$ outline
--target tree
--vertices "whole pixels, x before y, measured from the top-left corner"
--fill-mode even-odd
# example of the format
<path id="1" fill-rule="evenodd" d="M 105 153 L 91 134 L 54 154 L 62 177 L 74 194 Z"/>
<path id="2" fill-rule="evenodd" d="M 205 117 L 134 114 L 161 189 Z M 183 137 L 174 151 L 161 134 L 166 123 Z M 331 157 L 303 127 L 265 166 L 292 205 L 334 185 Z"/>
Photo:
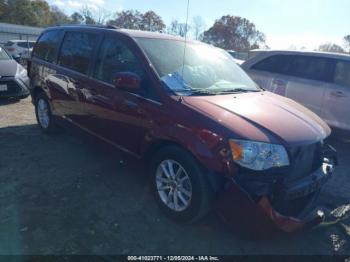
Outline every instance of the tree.
<path id="1" fill-rule="evenodd" d="M 100 7 L 98 9 L 93 12 L 93 16 L 95 21 L 96 21 L 96 25 L 97 24 L 103 25 L 106 24 L 107 19 L 109 19 L 112 15 L 113 14 L 104 8 Z"/>
<path id="2" fill-rule="evenodd" d="M 51 14 L 49 26 L 50 25 L 66 24 L 71 23 L 71 19 L 62 11 L 56 6 L 52 6 L 51 9 Z"/>
<path id="3" fill-rule="evenodd" d="M 121 28 L 130 29 L 140 29 L 142 19 L 142 15 L 139 11 L 135 10 L 126 10 L 124 11 L 118 12 L 115 19 L 108 22 L 108 24 L 116 26 Z"/>
<path id="4" fill-rule="evenodd" d="M 51 25 L 58 24 L 63 24 L 68 23 L 71 21 L 69 17 L 61 11 L 58 7 L 54 6 L 50 7 L 48 3 L 44 0 L 8 0 L 6 5 L 1 6 L 0 17 L 0 21 L 10 23 L 24 25 L 44 27 Z"/>
<path id="5" fill-rule="evenodd" d="M 153 11 L 148 11 L 144 14 L 136 10 L 123 10 L 125 11 L 118 12 L 115 19 L 108 21 L 108 24 L 116 26 L 121 28 L 130 29 L 142 30 L 149 31 L 160 32 L 166 27 L 161 17 Z"/>
<path id="6" fill-rule="evenodd" d="M 204 32 L 203 37 L 203 41 L 221 48 L 225 49 L 242 50 L 242 51 L 259 48 L 265 45 L 265 35 L 261 32 L 257 30 L 255 25 L 247 19 L 242 17 L 226 15 L 216 20 L 214 24 L 211 28 Z"/>
<path id="7" fill-rule="evenodd" d="M 320 45 L 318 49 L 319 51 L 326 52 L 343 53 L 345 53 L 345 50 L 340 46 L 336 44 L 332 43 L 326 43 L 321 45 Z"/>
<path id="8" fill-rule="evenodd" d="M 84 21 L 84 17 L 78 12 L 74 12 L 71 16 L 72 23 L 75 24 L 82 24 Z"/>
<path id="9" fill-rule="evenodd" d="M 0 18 L 2 16 L 8 4 L 7 1 L 3 0 L 0 0 Z"/>
<path id="10" fill-rule="evenodd" d="M 189 30 L 191 28 L 185 23 L 180 23 L 178 20 L 174 19 L 176 20 L 172 20 L 168 28 L 168 32 L 169 34 L 178 35 L 182 37 L 184 37 Z"/>
<path id="11" fill-rule="evenodd" d="M 165 25 L 161 17 L 158 15 L 153 11 L 148 11 L 142 15 L 140 28 L 141 30 L 157 32 L 162 32 L 165 27 Z"/>
<path id="12" fill-rule="evenodd" d="M 70 17 L 72 23 L 77 24 L 93 24 L 91 25 L 97 24 L 101 25 L 105 24 L 106 20 L 111 16 L 110 12 L 103 8 L 98 8 L 94 9 L 87 7 L 89 6 L 84 6 L 81 10 L 80 12 L 74 12 Z"/>
<path id="13" fill-rule="evenodd" d="M 33 26 L 37 26 L 41 23 L 38 20 L 38 18 L 34 12 L 32 4 L 30 0 L 8 0 L 7 5 L 3 5 L 1 8 L 0 17 L 0 21 L 8 23 Z"/>
<path id="14" fill-rule="evenodd" d="M 31 4 L 33 12 L 37 21 L 37 26 L 42 27 L 44 27 L 50 24 L 51 12 L 49 4 L 46 1 L 42 0 L 33 0 L 35 1 L 31 1 Z"/>
<path id="15" fill-rule="evenodd" d="M 195 16 L 194 18 L 193 16 L 192 26 L 191 26 L 195 40 L 199 40 L 206 26 L 204 21 L 202 17 L 200 16 Z"/>
<path id="16" fill-rule="evenodd" d="M 96 22 L 94 18 L 93 19 L 93 15 L 91 9 L 86 6 L 81 10 L 81 13 L 84 18 L 84 22 L 85 24 L 89 24 L 93 25 L 97 23 Z"/>
<path id="17" fill-rule="evenodd" d="M 349 54 L 350 52 L 350 35 L 348 35 L 344 37 L 344 40 L 345 46 L 348 50 Z"/>

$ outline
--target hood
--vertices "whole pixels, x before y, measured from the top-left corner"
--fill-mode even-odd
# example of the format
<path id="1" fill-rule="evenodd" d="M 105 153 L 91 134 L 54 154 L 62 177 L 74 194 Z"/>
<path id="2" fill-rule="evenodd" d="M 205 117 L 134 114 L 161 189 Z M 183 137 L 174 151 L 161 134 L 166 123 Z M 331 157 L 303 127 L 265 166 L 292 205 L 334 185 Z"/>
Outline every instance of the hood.
<path id="1" fill-rule="evenodd" d="M 225 95 L 211 96 L 194 96 L 184 97 L 184 101 L 187 105 L 204 114 L 210 117 L 233 132 L 237 138 L 288 145 L 301 145 L 310 144 L 325 138 L 331 133 L 330 129 L 326 123 L 315 114 L 306 108 L 290 99 L 265 91 L 263 92 L 255 92 Z"/>
<path id="2" fill-rule="evenodd" d="M 1 77 L 6 76 L 15 76 L 15 75 L 17 71 L 17 67 L 18 65 L 16 61 L 11 59 L 12 60 L 0 60 L 0 75 Z"/>

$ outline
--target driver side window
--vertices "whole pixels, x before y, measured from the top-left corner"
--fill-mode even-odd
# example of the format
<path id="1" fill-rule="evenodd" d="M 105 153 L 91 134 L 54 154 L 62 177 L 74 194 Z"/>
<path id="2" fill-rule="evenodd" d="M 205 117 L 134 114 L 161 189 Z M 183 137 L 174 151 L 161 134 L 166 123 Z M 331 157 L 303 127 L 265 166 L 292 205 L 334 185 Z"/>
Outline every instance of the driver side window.
<path id="1" fill-rule="evenodd" d="M 127 46 L 126 44 L 119 40 L 114 37 L 105 37 L 99 51 L 96 68 L 95 67 L 94 77 L 107 83 L 114 84 L 114 77 L 116 73 L 121 72 L 131 72 L 137 74 L 142 80 L 144 77 L 144 72 L 140 63 L 136 57 Z"/>

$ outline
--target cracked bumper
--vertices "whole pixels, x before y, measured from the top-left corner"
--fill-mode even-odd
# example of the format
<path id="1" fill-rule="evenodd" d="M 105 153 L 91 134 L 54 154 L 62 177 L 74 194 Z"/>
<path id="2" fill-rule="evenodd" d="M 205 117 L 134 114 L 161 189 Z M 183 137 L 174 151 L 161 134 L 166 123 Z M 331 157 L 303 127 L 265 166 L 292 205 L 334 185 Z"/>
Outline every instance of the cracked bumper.
<path id="1" fill-rule="evenodd" d="M 285 216 L 274 209 L 267 197 L 263 197 L 257 202 L 253 201 L 245 191 L 240 188 L 237 184 L 231 183 L 224 193 L 221 196 L 218 202 L 217 211 L 221 217 L 233 230 L 241 235 L 246 236 L 250 238 L 270 236 L 279 233 L 290 233 L 300 231 L 317 225 L 323 221 L 323 214 L 316 209 L 309 213 L 308 217 L 303 219 L 289 216 Z M 235 207 L 233 208 L 228 208 L 228 206 Z"/>
<path id="2" fill-rule="evenodd" d="M 253 199 L 249 193 L 233 178 L 227 183 L 225 189 L 219 198 L 216 208 L 218 213 L 222 218 L 233 230 L 241 235 L 253 238 L 267 237 L 279 233 L 291 233 L 301 231 L 315 226 L 321 223 L 324 218 L 323 211 L 319 209 L 315 203 L 323 185 L 329 180 L 333 173 L 333 166 L 337 164 L 336 154 L 328 157 L 335 160 L 329 161 L 325 160 L 321 168 L 308 176 L 282 188 L 283 193 L 279 195 L 281 199 L 279 199 L 279 207 L 277 208 L 269 195 L 262 195 L 257 199 Z M 297 215 L 285 215 L 280 210 L 289 205 L 293 205 L 294 201 L 298 201 L 305 205 L 302 212 Z"/>

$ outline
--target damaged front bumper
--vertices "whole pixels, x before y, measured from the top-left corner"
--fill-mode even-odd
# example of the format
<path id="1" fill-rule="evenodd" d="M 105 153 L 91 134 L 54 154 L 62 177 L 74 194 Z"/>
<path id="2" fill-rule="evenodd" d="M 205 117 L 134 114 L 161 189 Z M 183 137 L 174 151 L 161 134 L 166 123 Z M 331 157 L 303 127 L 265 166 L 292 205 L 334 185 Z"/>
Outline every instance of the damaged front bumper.
<path id="1" fill-rule="evenodd" d="M 333 174 L 334 167 L 337 163 L 336 151 L 328 145 L 323 152 L 323 162 L 321 167 L 307 176 L 288 183 L 281 183 L 274 179 L 273 182 L 269 182 L 269 186 L 261 186 L 260 180 L 258 183 L 243 182 L 235 177 L 230 178 L 226 184 L 225 189 L 219 198 L 217 206 L 217 210 L 219 214 L 227 224 L 229 224 L 234 231 L 248 237 L 261 237 L 270 236 L 275 233 L 291 233 L 314 227 L 322 222 L 324 218 L 323 211 L 317 208 L 316 201 L 323 185 L 328 181 Z"/>

